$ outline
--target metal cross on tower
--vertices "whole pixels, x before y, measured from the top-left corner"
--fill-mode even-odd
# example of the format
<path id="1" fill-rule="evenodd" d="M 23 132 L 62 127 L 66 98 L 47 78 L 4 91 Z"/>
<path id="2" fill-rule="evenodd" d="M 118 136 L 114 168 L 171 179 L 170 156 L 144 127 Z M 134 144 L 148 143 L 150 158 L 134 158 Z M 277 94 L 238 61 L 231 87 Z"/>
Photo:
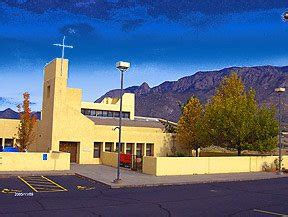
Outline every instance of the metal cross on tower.
<path id="1" fill-rule="evenodd" d="M 65 38 L 66 38 L 64 35 L 63 39 L 62 44 L 52 44 L 55 46 L 62 47 L 62 55 L 61 59 L 62 57 L 61 64 L 61 75 L 62 77 L 63 66 L 63 62 L 64 56 L 65 48 L 71 48 L 72 50 L 73 46 L 67 45 L 65 45 Z"/>

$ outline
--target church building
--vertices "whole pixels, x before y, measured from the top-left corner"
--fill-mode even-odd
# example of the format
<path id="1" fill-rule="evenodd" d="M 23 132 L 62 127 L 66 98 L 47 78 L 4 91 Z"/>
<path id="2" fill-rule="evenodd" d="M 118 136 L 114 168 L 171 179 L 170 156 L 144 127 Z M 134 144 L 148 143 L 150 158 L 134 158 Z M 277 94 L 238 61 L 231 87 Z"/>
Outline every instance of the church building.
<path id="1" fill-rule="evenodd" d="M 101 155 L 105 152 L 114 152 L 118 150 L 118 130 L 120 111 L 120 105 L 119 98 L 104 98 L 101 103 L 87 102 L 82 102 L 82 90 L 74 88 L 68 87 L 67 83 L 68 79 L 68 59 L 56 58 L 45 66 L 44 70 L 43 93 L 43 98 L 41 115 L 41 119 L 37 121 L 35 129 L 35 141 L 29 148 L 29 152 L 47 152 L 54 151 L 69 152 L 71 162 L 75 162 L 81 164 L 101 164 Z M 127 154 L 142 156 L 165 156 L 170 154 L 173 142 L 171 134 L 166 132 L 165 124 L 175 124 L 161 119 L 145 117 L 140 117 L 135 115 L 135 96 L 131 93 L 123 93 L 123 102 L 121 152 Z M 17 130 L 16 125 L 20 121 L 0 119 L 0 137 L 2 142 L 4 137 L 11 139 L 13 133 L 16 141 Z M 5 132 L 9 130 L 9 135 Z"/>

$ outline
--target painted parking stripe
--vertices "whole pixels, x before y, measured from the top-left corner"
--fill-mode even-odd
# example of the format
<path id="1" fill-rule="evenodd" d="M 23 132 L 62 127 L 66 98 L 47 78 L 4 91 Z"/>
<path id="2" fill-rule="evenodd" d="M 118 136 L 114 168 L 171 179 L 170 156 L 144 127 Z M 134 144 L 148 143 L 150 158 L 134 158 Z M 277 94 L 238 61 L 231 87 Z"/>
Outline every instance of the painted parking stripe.
<path id="1" fill-rule="evenodd" d="M 64 191 L 68 191 L 67 189 L 50 179 L 44 176 L 32 176 L 22 177 L 18 176 L 18 178 L 31 188 L 33 191 L 38 192 L 55 192 Z"/>
<path id="2" fill-rule="evenodd" d="M 22 177 L 18 176 L 18 178 L 31 188 L 33 191 L 38 192 L 36 189 L 23 179 Z"/>
<path id="3" fill-rule="evenodd" d="M 263 210 L 254 209 L 254 212 L 264 213 L 267 214 L 277 216 L 287 217 L 288 215 L 286 214 L 277 213 Z"/>

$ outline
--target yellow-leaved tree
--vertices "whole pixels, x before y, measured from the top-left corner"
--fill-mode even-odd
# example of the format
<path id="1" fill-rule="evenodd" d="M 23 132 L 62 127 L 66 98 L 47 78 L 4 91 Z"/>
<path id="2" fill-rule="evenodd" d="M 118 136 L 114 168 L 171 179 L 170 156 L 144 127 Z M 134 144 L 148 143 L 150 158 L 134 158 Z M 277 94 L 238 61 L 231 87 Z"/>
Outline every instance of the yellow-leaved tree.
<path id="1" fill-rule="evenodd" d="M 20 119 L 20 123 L 18 128 L 18 132 L 19 144 L 18 144 L 20 151 L 24 151 L 28 150 L 29 145 L 31 144 L 34 138 L 34 134 L 33 132 L 36 122 L 36 116 L 32 114 L 30 106 L 30 95 L 27 91 L 23 95 L 23 103 L 19 105 L 18 104 L 18 108 Z"/>
<path id="2" fill-rule="evenodd" d="M 206 143 L 210 145 L 221 146 L 230 149 L 236 149 L 239 156 L 243 150 L 269 151 L 275 148 L 277 144 L 277 139 L 278 123 L 275 117 L 275 111 L 273 108 L 259 107 L 255 99 L 255 92 L 251 89 L 246 91 L 240 77 L 235 73 L 233 73 L 229 76 L 225 77 L 216 92 L 216 93 L 208 103 L 205 108 L 205 113 L 203 121 L 204 128 L 207 133 L 205 136 Z"/>
<path id="3" fill-rule="evenodd" d="M 202 126 L 203 108 L 198 98 L 197 98 L 193 96 L 188 101 L 182 108 L 182 114 L 178 122 L 177 128 L 176 133 L 177 131 L 177 137 L 176 135 L 177 142 L 182 145 L 181 146 L 190 151 L 191 150 L 195 150 L 196 152 L 196 156 L 198 156 L 198 148 L 202 147 L 204 144 L 202 141 L 202 133 L 203 131 Z"/>

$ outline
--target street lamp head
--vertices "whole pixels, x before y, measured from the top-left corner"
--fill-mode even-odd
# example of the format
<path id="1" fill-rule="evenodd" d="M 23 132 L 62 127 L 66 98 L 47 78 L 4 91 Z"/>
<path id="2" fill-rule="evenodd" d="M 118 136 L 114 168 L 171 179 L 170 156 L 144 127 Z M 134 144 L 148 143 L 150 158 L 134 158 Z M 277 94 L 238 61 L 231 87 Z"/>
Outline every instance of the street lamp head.
<path id="1" fill-rule="evenodd" d="M 116 68 L 120 70 L 121 71 L 125 71 L 129 69 L 130 67 L 130 63 L 128 62 L 120 61 L 116 63 Z"/>
<path id="2" fill-rule="evenodd" d="M 281 87 L 278 88 L 277 89 L 276 87 L 275 92 L 280 93 L 281 93 L 285 92 L 285 88 Z"/>
<path id="3" fill-rule="evenodd" d="M 288 11 L 287 11 L 285 12 L 284 12 L 283 16 L 283 20 L 286 21 L 288 21 Z"/>
<path id="4" fill-rule="evenodd" d="M 284 12 L 283 16 L 283 20 L 286 21 L 288 21 L 288 11 L 287 11 L 285 12 Z"/>

